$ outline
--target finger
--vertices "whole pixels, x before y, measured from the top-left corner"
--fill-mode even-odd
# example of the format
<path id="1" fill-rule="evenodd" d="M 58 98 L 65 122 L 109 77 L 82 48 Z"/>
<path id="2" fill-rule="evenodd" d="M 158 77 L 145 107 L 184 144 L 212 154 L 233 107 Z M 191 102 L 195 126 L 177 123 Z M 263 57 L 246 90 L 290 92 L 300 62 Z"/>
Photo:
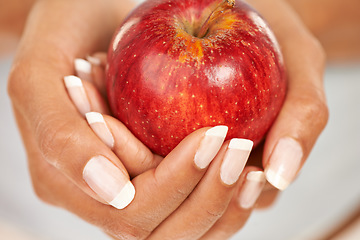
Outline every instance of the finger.
<path id="1" fill-rule="evenodd" d="M 262 170 L 256 167 L 250 167 L 245 168 L 240 177 L 239 181 L 237 185 L 237 191 L 234 195 L 226 211 L 218 221 L 213 225 L 211 229 L 204 234 L 201 239 L 227 239 L 233 235 L 243 227 L 247 221 L 253 209 L 256 205 L 257 200 L 262 191 L 266 181 L 265 176 Z"/>
<path id="2" fill-rule="evenodd" d="M 75 71 L 76 76 L 80 78 L 85 81 L 93 82 L 92 71 L 92 64 L 88 61 L 84 59 L 78 58 L 77 57 L 74 61 L 74 65 Z"/>
<path id="3" fill-rule="evenodd" d="M 68 76 L 64 77 L 64 82 L 68 93 L 70 98 L 77 109 L 84 117 L 87 112 L 95 111 L 107 114 L 110 112 L 107 105 L 103 98 L 95 86 L 91 82 L 83 81 L 78 77 L 71 75 Z"/>
<path id="4" fill-rule="evenodd" d="M 90 126 L 94 132 L 107 146 L 111 148 L 124 165 L 130 175 L 134 177 L 152 168 L 156 168 L 162 159 L 162 157 L 155 155 L 140 141 L 118 120 L 110 116 L 101 114 L 96 112 L 91 112 L 86 114 L 86 118 Z"/>
<path id="5" fill-rule="evenodd" d="M 54 178 L 51 171 L 43 171 L 47 165 L 52 169 L 56 169 L 55 173 L 60 173 L 56 168 L 48 164 L 43 157 L 43 154 L 36 148 L 29 147 L 34 150 L 31 156 L 31 166 L 34 180 L 34 185 L 36 185 L 38 194 L 46 201 L 64 207 L 89 222 L 100 227 L 107 233 L 115 238 L 122 239 L 134 238 L 139 239 L 143 239 L 161 222 L 183 202 L 200 180 L 205 172 L 206 167 L 217 153 L 216 149 L 219 149 L 225 137 L 224 128 L 216 128 L 211 131 L 207 131 L 207 129 L 201 129 L 184 139 L 174 151 L 168 155 L 156 170 L 151 170 L 141 175 L 134 179 L 134 184 L 136 188 L 136 196 L 132 203 L 122 211 L 118 211 L 114 208 L 101 204 L 79 190 L 76 185 L 62 174 L 57 174 L 58 178 Z M 217 129 L 223 131 L 213 131 Z M 32 142 L 36 144 L 36 139 Z"/>
<path id="6" fill-rule="evenodd" d="M 97 52 L 92 55 L 88 55 L 85 59 L 77 58 L 74 60 L 74 64 L 76 76 L 77 76 L 83 80 L 86 81 L 93 83 L 98 90 L 102 95 L 103 97 L 106 96 L 105 72 L 106 63 L 107 63 L 106 53 L 104 52 Z"/>
<path id="7" fill-rule="evenodd" d="M 147 232 L 150 233 L 184 202 L 197 185 L 204 175 L 208 166 L 217 154 L 224 141 L 227 131 L 227 127 L 223 126 L 215 126 L 217 127 L 199 129 L 188 136 L 170 153 L 163 160 L 156 169 L 150 170 L 140 175 L 133 179 L 133 183 L 137 191 L 134 201 L 123 212 L 124 220 L 132 216 L 133 222 L 127 224 L 134 224 L 140 228 L 146 226 Z"/>
<path id="8" fill-rule="evenodd" d="M 60 117 L 49 119 L 50 127 L 44 125 L 36 134 L 40 149 L 46 157 L 47 161 L 70 179 L 76 185 L 86 193 L 93 198 L 109 204 L 116 208 L 121 209 L 127 206 L 132 200 L 135 193 L 128 174 L 125 168 L 117 157 L 112 153 L 110 149 L 97 138 L 90 129 L 84 120 L 80 121 L 69 114 Z"/>
<path id="9" fill-rule="evenodd" d="M 101 199 L 106 202 L 114 200 L 107 199 L 108 195 L 99 196 L 89 185 L 83 174 L 83 170 L 92 170 L 85 167 L 90 160 L 92 166 L 100 160 L 101 156 L 112 160 L 106 166 L 113 164 L 117 168 L 113 183 L 117 186 L 113 189 L 120 191 L 125 186 L 129 186 L 129 177 L 119 160 L 106 145 L 101 142 L 88 126 L 84 118 L 80 116 L 71 102 L 65 90 L 62 76 L 73 73 L 73 66 L 68 63 L 73 63 L 73 56 L 98 49 L 106 45 L 109 35 L 115 24 L 112 20 L 116 20 L 120 12 L 111 14 L 105 24 L 99 24 L 98 18 L 103 15 L 104 11 L 108 5 L 101 1 L 94 5 L 89 5 L 88 11 L 83 11 L 83 4 L 75 0 L 71 6 L 63 1 L 38 1 L 29 16 L 27 27 L 23 34 L 22 43 L 16 56 L 15 63 L 9 78 L 9 94 L 13 101 L 14 107 L 17 108 L 29 126 L 29 130 L 34 138 L 42 157 L 75 185 L 88 195 L 95 199 Z M 82 97 L 84 110 L 91 109 L 84 98 Z M 59 19 L 59 16 L 63 16 L 62 12 L 74 17 Z M 78 29 L 69 34 L 69 30 L 75 24 Z M 63 201 L 70 200 L 73 195 L 69 194 Z"/>
<path id="10" fill-rule="evenodd" d="M 39 99 L 34 99 L 35 101 L 40 100 L 37 111 L 40 111 L 36 118 L 30 118 L 30 124 L 35 124 L 35 138 L 38 144 L 40 150 L 48 162 L 71 180 L 77 186 L 90 196 L 102 202 L 105 202 L 119 209 L 123 208 L 130 203 L 134 195 L 134 189 L 132 185 L 128 174 L 125 168 L 113 152 L 103 143 L 98 138 L 91 130 L 84 119 L 76 115 L 76 109 L 71 110 L 71 102 L 61 90 L 63 89 L 59 82 L 54 82 L 53 85 L 60 85 L 54 91 L 54 95 L 60 95 L 57 100 L 63 99 L 61 106 L 55 103 L 43 102 Z M 82 82 L 79 78 L 73 76 L 65 79 L 70 96 L 75 102 L 80 103 L 82 108 L 91 106 L 88 97 L 85 92 Z M 105 174 L 106 187 L 95 184 L 96 178 L 101 178 Z M 113 192 L 108 192 L 109 187 L 113 188 Z"/>
<path id="11" fill-rule="evenodd" d="M 107 56 L 105 52 L 98 52 L 91 55 L 87 56 L 87 60 L 91 63 L 92 67 L 92 76 L 94 85 L 96 86 L 98 90 L 102 95 L 103 97 L 107 97 L 106 90 L 106 78 L 105 71 L 107 63 Z"/>
<path id="12" fill-rule="evenodd" d="M 88 156 L 88 159 L 79 159 L 82 161 L 78 167 L 78 171 L 84 169 L 81 175 L 84 181 L 78 182 L 81 179 L 76 179 L 80 173 L 77 172 L 69 171 L 69 167 L 74 168 L 67 163 L 66 166 L 62 166 L 62 170 L 73 180 L 78 183 L 78 186 L 97 199 L 101 199 L 111 205 L 119 209 L 126 207 L 133 199 L 135 192 L 133 185 L 131 184 L 129 175 L 122 163 L 115 156 L 109 157 L 100 153 L 94 154 Z M 75 76 L 68 76 L 64 78 L 65 85 L 71 98 L 76 106 L 82 114 L 86 114 L 86 110 L 91 109 L 98 109 L 101 111 L 106 112 L 101 96 L 90 82 L 86 82 Z M 97 125 L 97 129 L 102 130 L 103 133 L 108 134 L 101 140 L 108 140 L 104 143 L 110 146 L 114 141 L 111 134 L 108 130 L 107 126 L 101 123 L 97 124 L 94 120 L 92 125 Z M 76 148 L 68 147 L 70 154 L 76 154 Z M 92 139 L 84 137 L 84 142 L 88 142 Z M 57 161 L 63 161 L 65 162 L 64 159 L 57 159 Z M 102 182 L 98 179 L 106 179 Z M 74 129 L 73 131 L 68 133 L 74 134 Z M 55 166 L 59 166 L 59 163 L 57 162 Z M 113 188 L 110 192 L 108 188 Z M 89 129 L 85 130 L 90 133 Z M 96 142 L 100 141 L 98 138 Z M 71 156 L 64 156 L 66 158 Z M 58 141 L 63 139 L 59 138 Z M 106 149 L 108 153 L 110 151 Z"/>
<path id="13" fill-rule="evenodd" d="M 258 209 L 265 209 L 273 205 L 276 200 L 278 195 L 279 195 L 279 190 L 271 185 L 269 182 L 266 182 L 265 186 L 263 189 L 255 207 Z M 262 169 L 262 159 L 264 146 L 264 142 L 261 142 L 252 152 L 248 160 L 247 165 L 247 166 L 256 167 L 259 169 Z"/>
<path id="14" fill-rule="evenodd" d="M 283 1 L 277 1 L 271 2 L 261 1 L 260 7 L 277 9 L 277 11 L 266 11 L 266 16 L 275 33 L 281 46 L 287 68 L 288 80 L 288 89 L 286 98 L 282 109 L 267 136 L 264 148 L 263 163 L 267 180 L 278 189 L 283 190 L 294 180 L 308 156 L 318 137 L 326 125 L 328 117 L 328 112 L 323 83 L 323 75 L 325 60 L 323 50 L 319 44 L 302 23 L 293 10 Z"/>
<path id="15" fill-rule="evenodd" d="M 269 183 L 267 181 L 258 199 L 256 206 L 257 209 L 264 209 L 268 208 L 274 204 L 278 197 L 280 193 L 280 191 Z"/>
<path id="16" fill-rule="evenodd" d="M 252 141 L 244 139 L 232 139 L 228 145 L 224 145 L 219 153 L 210 166 L 205 175 L 197 186 L 184 203 L 161 224 L 152 234 L 149 239 L 197 239 L 210 229 L 215 222 L 223 215 L 231 199 L 236 188 L 236 183 L 246 163 L 253 144 Z"/>
<path id="17" fill-rule="evenodd" d="M 78 187 L 67 178 L 67 177 L 46 161 L 38 146 L 35 138 L 30 128 L 28 123 L 25 119 L 15 107 L 14 113 L 19 129 L 21 135 L 23 140 L 28 159 L 28 163 L 33 187 L 36 194 L 41 200 L 47 203 L 52 205 L 61 206 L 65 207 L 64 204 L 69 202 L 64 200 L 62 199 L 72 195 L 67 194 L 67 191 L 76 194 L 77 192 L 81 192 Z M 97 201 L 105 203 L 100 197 Z M 84 193 L 81 194 L 85 195 Z"/>

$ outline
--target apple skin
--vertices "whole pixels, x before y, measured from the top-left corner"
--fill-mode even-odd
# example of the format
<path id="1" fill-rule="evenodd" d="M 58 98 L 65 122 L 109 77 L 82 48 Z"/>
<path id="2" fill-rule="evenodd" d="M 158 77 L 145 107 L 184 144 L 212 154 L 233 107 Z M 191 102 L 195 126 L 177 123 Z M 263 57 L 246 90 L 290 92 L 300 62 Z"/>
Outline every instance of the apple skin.
<path id="1" fill-rule="evenodd" d="M 262 140 L 278 115 L 286 94 L 286 75 L 282 56 L 278 43 L 268 25 L 256 11 L 242 1 L 236 1 L 235 6 L 223 12 L 211 22 L 205 36 L 201 38 L 194 36 L 220 1 L 216 0 L 155 0 L 144 2 L 131 13 L 115 33 L 108 52 L 107 79 L 107 90 L 109 103 L 114 116 L 124 123 L 132 133 L 156 154 L 165 156 L 185 137 L 196 129 L 224 124 L 229 127 L 227 138 L 244 138 L 251 139 L 255 146 Z"/>

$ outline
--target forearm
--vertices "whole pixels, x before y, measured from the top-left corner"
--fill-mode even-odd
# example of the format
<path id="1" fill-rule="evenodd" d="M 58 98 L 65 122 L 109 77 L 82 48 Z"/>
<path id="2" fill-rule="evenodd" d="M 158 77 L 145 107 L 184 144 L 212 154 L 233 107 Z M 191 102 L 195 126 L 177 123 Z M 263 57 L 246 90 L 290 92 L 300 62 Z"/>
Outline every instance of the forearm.
<path id="1" fill-rule="evenodd" d="M 35 0 L 0 0 L 0 56 L 4 54 L 12 52 L 15 48 L 24 28 L 25 23 L 29 12 Z"/>
<path id="2" fill-rule="evenodd" d="M 35 0 L 0 0 L 0 32 L 4 34 L 5 33 L 13 35 L 19 37 L 24 27 L 26 19 L 31 8 Z"/>
<path id="3" fill-rule="evenodd" d="M 360 1 L 356 0 L 287 0 L 289 3 L 299 15 L 304 23 L 320 41 L 324 48 L 330 60 L 340 60 L 359 59 L 360 55 L 360 48 L 359 44 L 360 40 L 360 30 L 359 26 L 360 22 L 360 17 L 359 13 L 360 5 Z"/>

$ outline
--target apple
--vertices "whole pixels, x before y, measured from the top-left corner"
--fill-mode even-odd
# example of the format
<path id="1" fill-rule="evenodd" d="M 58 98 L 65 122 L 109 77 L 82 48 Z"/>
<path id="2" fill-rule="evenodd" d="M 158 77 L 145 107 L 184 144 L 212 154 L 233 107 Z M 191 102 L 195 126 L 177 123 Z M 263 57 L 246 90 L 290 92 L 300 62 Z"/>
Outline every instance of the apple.
<path id="1" fill-rule="evenodd" d="M 279 113 L 286 94 L 286 76 L 283 59 L 277 40 L 266 22 L 253 8 L 241 1 L 236 0 L 149 0 L 138 6 L 125 20 L 115 34 L 108 51 L 107 80 L 107 90 L 109 103 L 114 116 L 124 123 L 132 133 L 155 153 L 165 156 L 187 135 L 199 128 L 220 125 L 225 125 L 229 127 L 227 138 L 250 138 L 256 146 L 264 137 Z"/>

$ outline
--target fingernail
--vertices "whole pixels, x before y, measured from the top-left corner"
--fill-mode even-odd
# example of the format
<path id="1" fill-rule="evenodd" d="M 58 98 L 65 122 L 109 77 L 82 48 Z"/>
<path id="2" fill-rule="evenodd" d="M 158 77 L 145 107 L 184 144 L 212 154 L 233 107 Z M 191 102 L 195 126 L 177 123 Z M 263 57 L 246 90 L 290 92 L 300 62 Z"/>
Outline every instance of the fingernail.
<path id="1" fill-rule="evenodd" d="M 91 81 L 92 79 L 91 72 L 92 68 L 91 63 L 83 59 L 78 58 L 74 60 L 74 64 L 76 73 L 77 76 L 82 79 L 87 81 Z"/>
<path id="2" fill-rule="evenodd" d="M 101 60 L 99 58 L 92 56 L 88 55 L 86 58 L 87 61 L 94 65 L 101 65 Z"/>
<path id="3" fill-rule="evenodd" d="M 114 207 L 118 209 L 122 209 L 129 205 L 133 199 L 135 195 L 135 189 L 132 183 L 130 182 L 128 177 L 124 175 L 122 171 L 106 158 L 102 156 L 95 156 L 89 160 L 85 167 L 83 171 L 83 177 L 84 179 L 91 189 L 107 202 Z"/>
<path id="4" fill-rule="evenodd" d="M 112 134 L 107 126 L 102 114 L 95 112 L 88 112 L 87 114 L 86 112 L 86 117 L 87 121 L 92 129 L 96 134 L 105 144 L 111 148 L 113 148 L 114 144 L 114 139 Z"/>
<path id="5" fill-rule="evenodd" d="M 260 171 L 252 171 L 247 173 L 244 183 L 241 188 L 238 197 L 239 204 L 241 208 L 248 209 L 253 207 L 261 193 L 265 185 L 266 181 L 264 172 Z"/>
<path id="6" fill-rule="evenodd" d="M 66 86 L 68 92 L 71 99 L 81 114 L 86 115 L 84 114 L 90 111 L 90 105 L 81 80 L 80 78 L 70 75 L 72 76 L 68 76 L 64 77 L 65 86 Z"/>
<path id="7" fill-rule="evenodd" d="M 199 147 L 195 155 L 194 160 L 194 161 L 198 168 L 203 169 L 207 167 L 216 155 L 220 149 L 225 139 L 228 130 L 228 126 L 216 126 L 206 131 L 204 138 L 202 139 Z"/>
<path id="8" fill-rule="evenodd" d="M 251 151 L 253 144 L 252 140 L 244 139 L 239 139 L 235 138 L 230 141 L 221 166 L 220 171 L 220 176 L 222 181 L 227 185 L 231 185 L 235 183 L 238 179 L 240 175 L 243 170 Z"/>
<path id="9" fill-rule="evenodd" d="M 303 155 L 302 147 L 300 145 L 294 138 L 286 137 L 279 140 L 269 160 L 269 162 L 265 169 L 265 174 L 267 179 L 272 185 L 280 190 L 286 189 L 290 183 L 294 180 L 300 167 Z"/>

